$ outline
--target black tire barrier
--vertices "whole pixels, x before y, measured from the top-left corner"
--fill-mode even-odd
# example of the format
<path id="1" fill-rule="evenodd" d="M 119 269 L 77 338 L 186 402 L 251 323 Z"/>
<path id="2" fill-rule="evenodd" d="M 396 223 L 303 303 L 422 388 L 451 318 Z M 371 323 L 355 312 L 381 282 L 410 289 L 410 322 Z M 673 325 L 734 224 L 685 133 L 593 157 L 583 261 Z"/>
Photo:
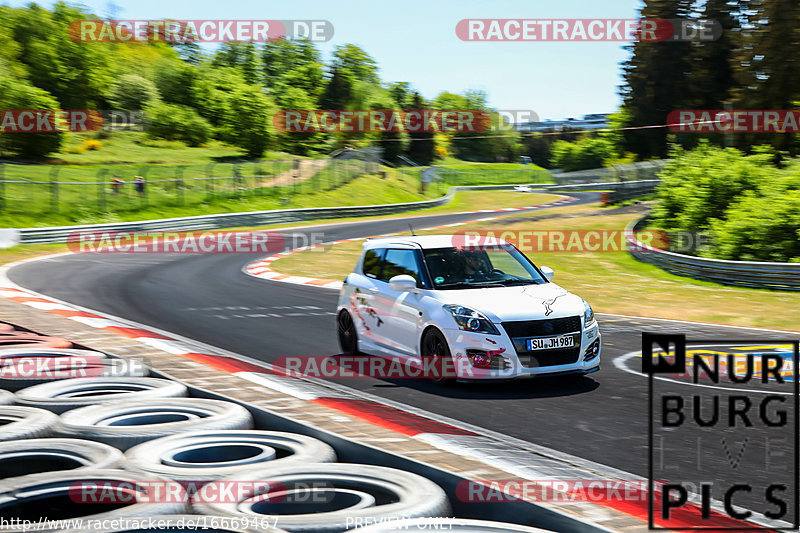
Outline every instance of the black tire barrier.
<path id="1" fill-rule="evenodd" d="M 193 501 L 193 507 L 197 513 L 226 517 L 265 515 L 274 520 L 277 527 L 293 532 L 339 533 L 353 527 L 353 522 L 357 519 L 375 521 L 403 517 L 445 516 L 451 511 L 445 492 L 433 482 L 419 475 L 391 468 L 370 465 L 335 463 L 294 465 L 271 469 L 267 468 L 254 471 L 245 476 L 238 476 L 210 483 L 207 487 L 215 484 L 256 482 L 271 488 L 239 493 L 246 499 L 235 502 Z M 223 493 L 220 489 L 209 493 Z"/>
<path id="2" fill-rule="evenodd" d="M 107 358 L 105 353 L 88 350 L 47 348 L 39 346 L 25 346 L 21 347 L 0 347 L 0 388 L 11 391 L 15 391 L 35 385 L 52 381 L 70 378 L 95 375 L 102 375 Z"/>
<path id="3" fill-rule="evenodd" d="M 187 510 L 185 493 L 177 482 L 149 474 L 110 469 L 55 472 L 35 474 L 0 481 L 0 516 L 30 522 L 4 527 L 3 533 L 21 533 L 31 531 L 31 522 L 39 523 L 45 515 L 49 521 L 82 518 L 87 520 L 181 514 Z"/>
<path id="4" fill-rule="evenodd" d="M 78 439 L 40 438 L 8 441 L 0 443 L 0 479 L 8 478 L 40 473 L 67 470 L 102 469 L 119 468 L 123 460 L 123 453 L 108 445 L 96 442 Z"/>
<path id="5" fill-rule="evenodd" d="M 10 391 L 4 390 L 0 390 L 0 406 L 5 405 L 9 405 L 14 403 L 15 399 L 14 393 Z"/>
<path id="6" fill-rule="evenodd" d="M 6 405 L 0 407 L 0 441 L 6 441 L 47 437 L 52 435 L 56 424 L 59 420 L 57 415 L 46 410 L 31 407 Z"/>
<path id="7" fill-rule="evenodd" d="M 292 464 L 323 463 L 336 461 L 336 454 L 331 446 L 315 438 L 291 433 L 251 430 L 247 431 L 195 431 L 168 436 L 146 442 L 129 449 L 125 455 L 125 468 L 162 475 L 171 479 L 193 481 L 213 480 L 249 472 L 256 468 L 260 470 Z"/>
<path id="8" fill-rule="evenodd" d="M 51 382 L 37 385 L 17 391 L 16 396 L 16 404 L 21 405 L 43 408 L 59 414 L 76 408 L 118 401 L 136 402 L 143 399 L 184 397 L 188 395 L 188 388 L 179 382 L 160 378 L 138 377 L 117 377 L 101 376 L 89 378 L 77 378 Z"/>
<path id="9" fill-rule="evenodd" d="M 169 399 L 148 399 L 135 402 L 119 401 L 84 407 L 65 412 L 57 423 L 55 430 L 58 436 L 70 438 L 84 438 L 109 444 L 121 450 L 125 450 L 143 442 L 166 436 L 191 430 L 232 430 L 251 429 L 253 423 L 251 414 L 243 407 L 235 403 L 217 400 L 192 398 L 171 398 Z"/>

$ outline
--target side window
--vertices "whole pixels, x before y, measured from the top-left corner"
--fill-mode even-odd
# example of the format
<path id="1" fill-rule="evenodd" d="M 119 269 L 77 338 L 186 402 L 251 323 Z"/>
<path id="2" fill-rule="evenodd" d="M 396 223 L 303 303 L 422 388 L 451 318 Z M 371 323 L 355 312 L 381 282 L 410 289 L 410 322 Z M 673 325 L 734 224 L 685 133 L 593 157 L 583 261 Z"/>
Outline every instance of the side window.
<path id="1" fill-rule="evenodd" d="M 391 277 L 404 274 L 411 276 L 416 280 L 418 285 L 420 281 L 420 272 L 415 251 L 411 249 L 388 249 L 385 256 L 379 280 L 388 282 Z"/>
<path id="2" fill-rule="evenodd" d="M 367 251 L 364 256 L 363 265 L 362 269 L 365 276 L 372 278 L 378 278 L 379 272 L 380 274 L 381 260 L 385 249 L 373 249 Z"/>

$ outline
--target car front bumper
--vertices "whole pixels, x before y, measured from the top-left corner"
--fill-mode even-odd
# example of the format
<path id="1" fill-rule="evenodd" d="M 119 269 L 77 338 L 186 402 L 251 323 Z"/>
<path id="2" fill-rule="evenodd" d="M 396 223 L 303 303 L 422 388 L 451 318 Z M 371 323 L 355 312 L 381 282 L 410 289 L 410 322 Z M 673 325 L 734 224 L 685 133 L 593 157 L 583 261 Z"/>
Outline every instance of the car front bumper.
<path id="1" fill-rule="evenodd" d="M 558 355 L 559 350 L 545 350 L 541 352 L 527 352 L 519 355 L 510 337 L 504 331 L 499 335 L 491 335 L 469 332 L 458 329 L 447 329 L 443 330 L 455 362 L 456 372 L 460 381 L 493 380 L 503 380 L 549 376 L 588 374 L 599 370 L 602 341 L 597 322 L 580 332 L 580 341 L 578 350 L 573 356 L 565 350 L 561 351 L 561 357 L 570 360 L 561 364 L 552 357 L 539 357 L 539 355 Z M 492 358 L 492 368 L 477 368 L 470 362 L 469 353 L 486 352 Z M 590 348 L 593 356 L 586 355 Z M 540 360 L 550 359 L 540 363 Z"/>

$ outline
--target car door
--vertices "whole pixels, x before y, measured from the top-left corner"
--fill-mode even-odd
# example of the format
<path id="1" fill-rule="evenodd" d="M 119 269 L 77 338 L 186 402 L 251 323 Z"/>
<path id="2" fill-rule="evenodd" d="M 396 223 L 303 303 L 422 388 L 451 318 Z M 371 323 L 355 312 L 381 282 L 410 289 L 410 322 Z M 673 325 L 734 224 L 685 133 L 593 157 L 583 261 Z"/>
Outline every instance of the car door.
<path id="1" fill-rule="evenodd" d="M 350 307 L 352 311 L 358 337 L 368 342 L 380 342 L 381 336 L 379 329 L 383 326 L 383 322 L 375 308 L 375 298 L 379 292 L 377 284 L 385 249 L 379 248 L 365 251 L 360 271 L 349 277 L 349 282 L 353 288 L 350 298 Z"/>
<path id="2" fill-rule="evenodd" d="M 422 295 L 412 292 L 402 292 L 392 290 L 389 285 L 389 280 L 394 276 L 403 274 L 411 276 L 417 280 L 417 287 L 424 287 L 421 274 L 421 260 L 419 251 L 415 248 L 398 248 L 387 248 L 382 262 L 382 266 L 379 278 L 376 284 L 379 290 L 374 299 L 374 307 L 384 323 L 380 331 L 382 337 L 381 342 L 393 350 L 408 355 L 416 355 L 416 349 L 421 319 L 421 301 Z"/>

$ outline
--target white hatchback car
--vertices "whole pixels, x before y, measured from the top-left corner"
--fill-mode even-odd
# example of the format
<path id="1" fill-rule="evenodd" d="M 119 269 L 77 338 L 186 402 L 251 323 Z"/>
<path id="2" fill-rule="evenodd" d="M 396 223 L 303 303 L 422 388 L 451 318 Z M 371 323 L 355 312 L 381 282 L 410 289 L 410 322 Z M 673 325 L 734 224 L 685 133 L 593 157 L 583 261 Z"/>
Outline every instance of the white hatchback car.
<path id="1" fill-rule="evenodd" d="M 432 235 L 373 239 L 365 241 L 362 254 L 353 272 L 346 277 L 339 298 L 337 317 L 339 343 L 344 354 L 365 353 L 378 356 L 403 359 L 415 367 L 441 369 L 428 376 L 438 381 L 486 379 L 507 379 L 542 375 L 587 374 L 599 370 L 601 345 L 599 329 L 590 305 L 579 297 L 552 283 L 553 271 L 547 267 L 537 267 L 513 245 L 501 240 L 464 246 L 464 237 Z"/>

